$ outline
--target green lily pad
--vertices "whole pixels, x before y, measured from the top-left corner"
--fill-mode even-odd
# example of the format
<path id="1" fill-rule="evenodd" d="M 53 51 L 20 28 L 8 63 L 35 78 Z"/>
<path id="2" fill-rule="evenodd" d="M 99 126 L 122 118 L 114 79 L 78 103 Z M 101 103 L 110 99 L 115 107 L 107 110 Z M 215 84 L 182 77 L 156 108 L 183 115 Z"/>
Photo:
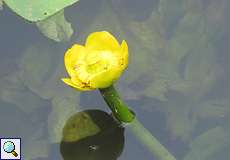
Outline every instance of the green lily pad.
<path id="1" fill-rule="evenodd" d="M 79 0 L 55 0 L 51 1 L 43 0 L 19 0 L 21 1 L 15 0 L 4 0 L 8 7 L 12 9 L 15 13 L 29 21 L 35 22 L 43 20 L 52 15 L 56 13 L 64 8 L 73 4 Z"/>
<path id="2" fill-rule="evenodd" d="M 80 160 L 116 160 L 121 154 L 123 150 L 124 144 L 124 128 L 119 126 L 110 115 L 103 111 L 97 110 L 86 110 L 77 113 L 73 115 L 65 122 L 65 126 L 63 128 L 63 138 L 60 144 L 60 150 L 63 160 L 71 160 L 75 159 Z"/>

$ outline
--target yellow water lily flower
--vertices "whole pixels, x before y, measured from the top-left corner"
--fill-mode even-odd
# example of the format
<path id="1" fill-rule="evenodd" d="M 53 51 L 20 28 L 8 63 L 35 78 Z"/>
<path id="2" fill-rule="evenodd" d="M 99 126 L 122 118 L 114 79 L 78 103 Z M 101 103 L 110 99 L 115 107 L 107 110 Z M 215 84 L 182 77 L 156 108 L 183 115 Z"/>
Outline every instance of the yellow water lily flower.
<path id="1" fill-rule="evenodd" d="M 120 45 L 115 37 L 106 31 L 102 31 L 98 32 L 91 33 L 88 37 L 84 46 L 78 44 L 74 44 L 65 54 L 64 59 L 65 66 L 70 78 L 63 78 L 62 80 L 67 84 L 79 90 L 92 90 L 100 88 L 104 88 L 108 87 L 114 83 L 120 76 L 128 64 L 128 48 L 127 44 L 124 39 Z"/>

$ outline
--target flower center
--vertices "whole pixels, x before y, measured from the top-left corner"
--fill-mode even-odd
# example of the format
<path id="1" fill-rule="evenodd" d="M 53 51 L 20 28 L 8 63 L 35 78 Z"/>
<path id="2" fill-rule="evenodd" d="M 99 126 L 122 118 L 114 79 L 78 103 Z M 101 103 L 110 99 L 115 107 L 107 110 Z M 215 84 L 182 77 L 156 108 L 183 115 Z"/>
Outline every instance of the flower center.
<path id="1" fill-rule="evenodd" d="M 78 74 L 79 80 L 89 85 L 91 77 L 92 77 L 103 72 L 104 72 L 112 67 L 116 67 L 119 65 L 119 61 L 115 54 L 110 51 L 92 51 L 85 57 L 85 61 L 81 63 L 82 62 L 77 62 L 77 63 L 74 68 L 77 74 Z"/>
<path id="2" fill-rule="evenodd" d="M 102 72 L 109 69 L 112 66 L 116 66 L 118 61 L 116 57 L 109 51 L 96 51 L 94 52 L 89 54 L 86 58 L 86 62 L 87 64 L 86 69 L 88 73 L 92 74 L 96 74 L 100 72 Z"/>

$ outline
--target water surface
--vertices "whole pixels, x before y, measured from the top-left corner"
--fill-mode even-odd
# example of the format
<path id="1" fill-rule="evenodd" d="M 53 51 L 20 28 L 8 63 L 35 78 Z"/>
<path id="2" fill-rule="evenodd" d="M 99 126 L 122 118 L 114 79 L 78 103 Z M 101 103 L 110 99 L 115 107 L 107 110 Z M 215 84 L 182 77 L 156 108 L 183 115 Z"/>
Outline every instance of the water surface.
<path id="1" fill-rule="evenodd" d="M 79 112 L 88 109 L 95 109 L 111 113 L 101 97 L 98 91 L 88 92 L 79 92 L 63 84 L 60 79 L 66 75 L 63 60 L 64 52 L 74 43 L 83 44 L 88 34 L 92 32 L 106 30 L 112 33 L 120 40 L 125 39 L 129 46 L 130 59 L 128 68 L 115 85 L 118 90 L 127 103 L 135 112 L 138 118 L 149 131 L 179 160 L 228 160 L 230 145 L 230 121 L 229 62 L 230 23 L 228 18 L 230 14 L 230 5 L 228 0 L 173 0 L 145 0 L 141 1 L 125 0 L 112 0 L 108 1 L 100 0 L 92 2 L 88 0 L 81 1 L 72 6 L 65 9 L 66 19 L 73 25 L 74 33 L 70 41 L 58 43 L 45 37 L 37 28 L 35 24 L 27 22 L 16 15 L 5 6 L 0 14 L 0 137 L 22 137 L 22 149 L 23 159 L 32 160 L 64 159 L 60 149 L 63 129 L 70 117 Z M 122 135 L 118 134 L 120 144 L 116 154 L 118 160 L 137 160 L 141 159 L 150 160 L 156 159 L 135 137 L 129 129 L 125 129 Z M 97 155 L 103 156 L 107 151 L 98 152 L 101 146 L 93 145 L 86 149 L 86 153 L 82 151 L 83 157 L 90 152 L 93 156 L 87 159 L 96 159 Z M 100 138 L 101 144 L 112 139 Z M 65 159 L 77 159 L 73 155 Z M 110 143 L 108 146 L 113 147 Z"/>

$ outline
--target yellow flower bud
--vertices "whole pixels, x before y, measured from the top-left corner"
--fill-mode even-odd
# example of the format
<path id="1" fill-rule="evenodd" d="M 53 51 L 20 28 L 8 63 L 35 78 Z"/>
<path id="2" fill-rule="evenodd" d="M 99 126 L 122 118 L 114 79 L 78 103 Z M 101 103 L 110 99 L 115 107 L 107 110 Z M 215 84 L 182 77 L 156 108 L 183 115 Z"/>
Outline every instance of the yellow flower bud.
<path id="1" fill-rule="evenodd" d="M 118 42 L 110 33 L 105 31 L 100 31 L 102 32 L 97 32 L 91 33 L 88 37 L 86 41 L 85 46 L 75 44 L 65 53 L 64 60 L 65 66 L 70 78 L 63 78 L 62 80 L 67 84 L 79 90 L 93 90 L 99 88 L 104 88 L 108 87 L 114 83 L 120 76 L 128 64 L 128 47 L 126 41 L 122 41 L 121 46 Z"/>

